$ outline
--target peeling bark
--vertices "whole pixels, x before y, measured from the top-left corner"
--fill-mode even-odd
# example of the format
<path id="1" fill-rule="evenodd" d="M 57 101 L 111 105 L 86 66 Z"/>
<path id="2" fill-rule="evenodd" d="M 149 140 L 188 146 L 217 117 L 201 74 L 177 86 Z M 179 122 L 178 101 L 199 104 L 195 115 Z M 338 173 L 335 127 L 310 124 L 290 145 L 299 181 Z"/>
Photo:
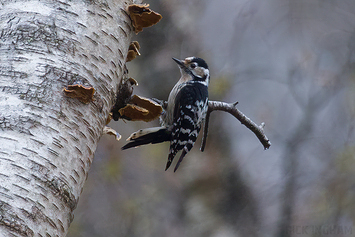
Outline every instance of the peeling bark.
<path id="1" fill-rule="evenodd" d="M 133 32 L 130 19 L 125 10 L 131 2 L 103 0 L 71 1 L 5 1 L 0 4 L 0 221 L 0 236 L 66 236 L 76 206 L 90 167 L 97 144 L 113 104 L 119 81 L 124 75 L 125 60 Z M 92 87 L 95 91 L 94 100 L 86 105 L 78 100 L 64 96 L 63 88 L 74 83 Z"/>

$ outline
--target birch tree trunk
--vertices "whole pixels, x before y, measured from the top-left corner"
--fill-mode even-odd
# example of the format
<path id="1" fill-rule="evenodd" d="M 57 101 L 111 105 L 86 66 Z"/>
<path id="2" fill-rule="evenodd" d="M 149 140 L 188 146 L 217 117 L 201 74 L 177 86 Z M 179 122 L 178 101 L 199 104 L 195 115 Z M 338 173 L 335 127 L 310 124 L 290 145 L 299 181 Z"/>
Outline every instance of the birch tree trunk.
<path id="1" fill-rule="evenodd" d="M 128 48 L 133 32 L 130 19 L 125 10 L 132 1 L 114 0 L 46 0 L 42 1 L 2 0 L 0 4 L 0 236 L 65 236 L 69 226 L 92 161 L 95 150 L 113 102 L 120 78 L 124 75 L 124 66 Z M 73 84 L 80 84 L 93 87 L 96 91 L 92 102 L 85 104 L 76 99 L 65 97 L 62 88 Z"/>

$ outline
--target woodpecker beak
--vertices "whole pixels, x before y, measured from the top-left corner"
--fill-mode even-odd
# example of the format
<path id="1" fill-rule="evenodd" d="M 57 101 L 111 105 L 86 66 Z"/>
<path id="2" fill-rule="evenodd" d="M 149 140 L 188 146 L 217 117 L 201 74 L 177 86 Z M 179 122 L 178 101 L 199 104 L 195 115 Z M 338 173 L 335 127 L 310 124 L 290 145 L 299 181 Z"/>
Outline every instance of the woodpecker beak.
<path id="1" fill-rule="evenodd" d="M 175 58 L 171 58 L 181 67 L 179 68 L 186 68 L 185 63 L 184 65 L 184 60 L 180 60 Z"/>

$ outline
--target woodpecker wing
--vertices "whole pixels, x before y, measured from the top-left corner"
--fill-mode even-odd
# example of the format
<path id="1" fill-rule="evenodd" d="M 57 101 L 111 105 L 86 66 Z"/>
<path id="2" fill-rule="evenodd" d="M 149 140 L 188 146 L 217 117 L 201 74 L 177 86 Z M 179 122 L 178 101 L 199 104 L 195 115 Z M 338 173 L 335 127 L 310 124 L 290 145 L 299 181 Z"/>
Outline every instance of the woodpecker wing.
<path id="1" fill-rule="evenodd" d="M 166 170 L 169 168 L 172 162 L 178 151 L 183 150 L 183 151 L 175 168 L 174 171 L 176 171 L 184 157 L 192 148 L 196 140 L 200 130 L 202 122 L 205 116 L 206 111 L 207 111 L 206 107 L 208 99 L 208 90 L 207 86 L 202 83 L 196 82 L 188 82 L 179 92 L 176 97 L 175 101 L 174 116 L 173 128 L 172 130 L 170 148 Z"/>

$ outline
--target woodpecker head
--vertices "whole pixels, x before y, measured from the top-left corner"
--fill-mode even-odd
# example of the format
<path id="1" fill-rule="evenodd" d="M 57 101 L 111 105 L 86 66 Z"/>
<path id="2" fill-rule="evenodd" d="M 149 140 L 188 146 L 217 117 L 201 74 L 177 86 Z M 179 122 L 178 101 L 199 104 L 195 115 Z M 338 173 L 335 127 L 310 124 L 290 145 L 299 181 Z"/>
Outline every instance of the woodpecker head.
<path id="1" fill-rule="evenodd" d="M 208 84 L 209 76 L 209 71 L 208 66 L 204 60 L 200 58 L 194 57 L 188 57 L 183 60 L 178 60 L 180 59 L 173 58 L 174 61 L 179 65 L 182 76 L 182 77 L 191 76 L 192 80 L 199 81 L 206 81 Z"/>

